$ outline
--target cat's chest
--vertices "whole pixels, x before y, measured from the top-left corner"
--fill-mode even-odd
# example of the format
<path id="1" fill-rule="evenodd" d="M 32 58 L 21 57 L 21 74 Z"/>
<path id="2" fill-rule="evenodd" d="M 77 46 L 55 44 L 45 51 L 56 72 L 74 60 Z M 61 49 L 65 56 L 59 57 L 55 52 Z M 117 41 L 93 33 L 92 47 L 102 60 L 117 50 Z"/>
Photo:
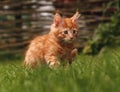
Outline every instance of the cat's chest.
<path id="1" fill-rule="evenodd" d="M 66 46 L 61 46 L 61 50 L 60 48 L 58 52 L 60 52 L 58 54 L 62 57 L 66 56 L 70 56 L 72 49 L 72 47 Z"/>

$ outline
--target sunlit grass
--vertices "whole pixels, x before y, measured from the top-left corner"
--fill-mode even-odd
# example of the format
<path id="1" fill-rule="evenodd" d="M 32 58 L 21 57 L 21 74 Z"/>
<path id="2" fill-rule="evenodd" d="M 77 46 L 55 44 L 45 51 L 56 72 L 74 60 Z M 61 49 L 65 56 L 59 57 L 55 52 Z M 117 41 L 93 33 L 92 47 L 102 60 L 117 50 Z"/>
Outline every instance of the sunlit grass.
<path id="1" fill-rule="evenodd" d="M 0 92 L 120 92 L 120 47 L 112 49 L 113 48 L 104 48 L 100 54 L 95 56 L 79 54 L 71 66 L 65 67 L 61 67 L 57 69 L 49 69 L 48 67 L 44 66 L 37 69 L 32 69 L 28 70 L 23 67 L 22 64 L 22 59 L 18 58 L 14 59 L 6 59 L 5 62 L 9 62 L 10 63 L 4 63 L 0 64 Z M 15 62 L 10 62 L 12 61 L 14 61 Z"/>

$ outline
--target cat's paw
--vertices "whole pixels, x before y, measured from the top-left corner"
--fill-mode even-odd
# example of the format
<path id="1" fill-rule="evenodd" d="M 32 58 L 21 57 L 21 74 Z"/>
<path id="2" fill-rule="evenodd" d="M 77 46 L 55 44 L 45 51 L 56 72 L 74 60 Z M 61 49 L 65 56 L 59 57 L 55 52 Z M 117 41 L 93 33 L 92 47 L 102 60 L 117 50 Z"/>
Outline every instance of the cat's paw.
<path id="1" fill-rule="evenodd" d="M 77 55 L 78 51 L 76 48 L 72 50 L 71 53 L 71 57 L 73 57 L 73 58 Z"/>
<path id="2" fill-rule="evenodd" d="M 50 68 L 58 68 L 60 66 L 60 62 L 50 62 L 49 65 Z"/>

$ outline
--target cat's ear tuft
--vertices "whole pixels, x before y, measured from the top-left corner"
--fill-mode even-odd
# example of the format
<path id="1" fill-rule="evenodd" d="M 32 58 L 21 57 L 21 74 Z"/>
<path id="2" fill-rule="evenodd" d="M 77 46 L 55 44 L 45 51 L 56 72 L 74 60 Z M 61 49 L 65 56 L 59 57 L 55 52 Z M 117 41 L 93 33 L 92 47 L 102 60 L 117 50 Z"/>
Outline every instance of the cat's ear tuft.
<path id="1" fill-rule="evenodd" d="M 54 17 L 54 23 L 57 28 L 62 22 L 62 17 L 61 16 L 57 11 Z"/>
<path id="2" fill-rule="evenodd" d="M 71 18 L 71 19 L 73 23 L 77 23 L 78 22 L 78 18 L 82 15 L 78 13 L 80 12 L 77 11 L 76 12 Z"/>

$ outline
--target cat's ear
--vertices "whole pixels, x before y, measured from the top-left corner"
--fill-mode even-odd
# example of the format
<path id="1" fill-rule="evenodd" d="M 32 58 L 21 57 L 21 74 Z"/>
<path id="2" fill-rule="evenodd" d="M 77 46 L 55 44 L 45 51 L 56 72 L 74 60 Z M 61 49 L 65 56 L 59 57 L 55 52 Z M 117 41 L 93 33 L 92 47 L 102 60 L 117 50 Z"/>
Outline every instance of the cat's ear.
<path id="1" fill-rule="evenodd" d="M 78 18 L 81 16 L 77 10 L 76 12 L 71 18 L 72 22 L 74 23 L 78 23 Z"/>
<path id="2" fill-rule="evenodd" d="M 57 12 L 54 17 L 54 23 L 57 28 L 62 22 L 62 19 L 61 15 Z"/>

